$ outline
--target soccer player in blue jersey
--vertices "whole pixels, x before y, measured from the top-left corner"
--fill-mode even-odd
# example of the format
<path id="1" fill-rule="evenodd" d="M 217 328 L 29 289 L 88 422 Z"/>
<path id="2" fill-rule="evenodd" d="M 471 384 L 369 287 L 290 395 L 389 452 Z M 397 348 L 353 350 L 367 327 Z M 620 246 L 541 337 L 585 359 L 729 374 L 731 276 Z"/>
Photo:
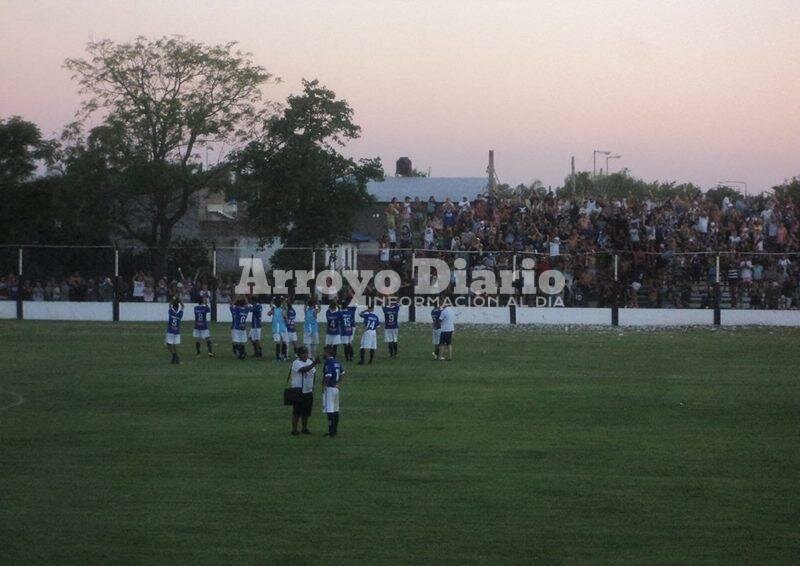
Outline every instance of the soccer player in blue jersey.
<path id="1" fill-rule="evenodd" d="M 249 338 L 254 348 L 254 357 L 259 358 L 263 357 L 261 345 L 262 323 L 263 307 L 257 295 L 251 295 L 249 310 L 251 314 L 251 326 Z"/>
<path id="2" fill-rule="evenodd" d="M 436 361 L 439 357 L 440 351 L 440 334 L 441 334 L 439 317 L 440 317 L 442 309 L 436 306 L 431 310 L 432 326 L 432 337 L 434 349 L 433 357 Z"/>
<path id="3" fill-rule="evenodd" d="M 235 302 L 230 308 L 232 318 L 231 335 L 234 352 L 240 360 L 244 360 L 246 357 L 245 345 L 247 341 L 246 325 L 249 311 L 244 298 L 237 298 Z"/>
<path id="4" fill-rule="evenodd" d="M 321 309 L 313 297 L 306 302 L 304 313 L 304 344 L 312 357 L 315 355 L 316 347 L 319 343 L 318 326 L 317 316 Z"/>
<path id="5" fill-rule="evenodd" d="M 194 320 L 193 337 L 195 338 L 196 354 L 198 357 L 201 352 L 201 342 L 205 340 L 209 357 L 216 357 L 212 350 L 212 342 L 210 336 L 209 322 L 208 321 L 210 310 L 206 296 L 201 295 L 198 300 L 198 305 L 194 307 Z"/>
<path id="6" fill-rule="evenodd" d="M 168 312 L 168 325 L 165 337 L 165 343 L 172 356 L 171 364 L 180 364 L 176 346 L 181 344 L 180 333 L 180 326 L 183 315 L 183 305 L 176 296 L 170 305 Z"/>
<path id="7" fill-rule="evenodd" d="M 361 338 L 360 349 L 360 358 L 359 365 L 364 365 L 366 349 L 370 351 L 369 360 L 369 364 L 372 364 L 375 351 L 377 347 L 377 340 L 376 333 L 377 329 L 380 325 L 380 321 L 378 317 L 374 312 L 372 304 L 368 304 L 367 309 L 360 314 L 364 324 L 364 331 Z"/>
<path id="8" fill-rule="evenodd" d="M 337 347 L 341 342 L 340 330 L 341 320 L 341 312 L 338 307 L 337 303 L 334 301 L 330 304 L 326 314 L 326 346 L 332 346 L 334 357 L 337 353 Z"/>
<path id="9" fill-rule="evenodd" d="M 389 349 L 389 357 L 394 358 L 397 356 L 398 346 L 399 311 L 400 307 L 398 303 L 393 302 L 388 306 L 382 307 L 384 318 L 384 337 Z"/>
<path id="10" fill-rule="evenodd" d="M 322 397 L 323 405 L 323 411 L 326 415 L 328 419 L 328 433 L 324 436 L 334 437 L 338 434 L 339 412 L 339 389 L 342 383 L 345 371 L 341 363 L 337 361 L 332 347 L 326 346 L 324 354 L 325 359 L 323 375 L 323 393 Z"/>
<path id="11" fill-rule="evenodd" d="M 346 361 L 353 361 L 354 353 L 352 343 L 354 338 L 355 324 L 356 324 L 355 317 L 357 309 L 357 305 L 352 305 L 344 307 L 340 310 L 340 340 L 344 347 L 345 357 Z"/>
<path id="12" fill-rule="evenodd" d="M 287 331 L 287 342 L 289 343 L 294 354 L 297 355 L 298 342 L 298 338 L 296 330 L 296 323 L 297 313 L 293 305 L 294 303 L 294 295 L 289 295 L 286 305 L 285 316 Z"/>
<path id="13" fill-rule="evenodd" d="M 288 334 L 284 308 L 282 298 L 276 297 L 273 302 L 268 314 L 272 317 L 272 327 L 273 341 L 275 345 L 275 361 L 279 362 L 287 359 L 287 350 Z"/>

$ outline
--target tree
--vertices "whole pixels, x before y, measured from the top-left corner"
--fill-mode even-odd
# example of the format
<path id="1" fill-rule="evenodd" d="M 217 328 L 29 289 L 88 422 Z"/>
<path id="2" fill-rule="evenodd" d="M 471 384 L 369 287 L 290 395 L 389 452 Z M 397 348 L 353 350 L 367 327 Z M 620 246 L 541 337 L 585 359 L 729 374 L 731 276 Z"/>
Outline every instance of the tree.
<path id="1" fill-rule="evenodd" d="M 18 184 L 30 178 L 36 169 L 36 160 L 41 158 L 45 143 L 42 138 L 40 130 L 36 124 L 24 120 L 18 116 L 14 116 L 6 120 L 0 120 L 0 186 L 7 187 Z"/>
<path id="2" fill-rule="evenodd" d="M 248 140 L 267 116 L 270 108 L 262 99 L 261 87 L 273 79 L 272 75 L 252 62 L 251 55 L 235 50 L 236 43 L 209 46 L 179 37 L 164 37 L 153 40 L 138 36 L 132 43 L 116 43 L 110 40 L 93 41 L 87 44 L 88 58 L 68 58 L 65 63 L 85 96 L 80 108 L 77 123 L 67 130 L 66 139 L 76 153 L 91 152 L 106 167 L 115 224 L 125 236 L 141 241 L 154 250 L 154 271 L 159 274 L 164 272 L 175 225 L 184 217 L 198 192 L 211 187 L 228 172 L 227 163 L 204 172 L 199 155 L 209 146 L 240 145 Z M 84 137 L 83 126 L 88 118 L 98 112 L 102 113 L 103 124 Z"/>
<path id="3" fill-rule="evenodd" d="M 790 200 L 796 204 L 800 204 L 800 177 L 795 177 L 785 181 L 783 184 L 772 187 L 776 198 Z"/>
<path id="4" fill-rule="evenodd" d="M 353 111 L 345 99 L 337 99 L 334 92 L 314 81 L 303 80 L 303 94 L 289 97 L 284 112 L 269 119 L 264 137 L 250 144 L 237 155 L 238 181 L 234 195 L 247 206 L 245 216 L 248 225 L 265 243 L 280 239 L 285 247 L 309 247 L 340 243 L 351 236 L 357 212 L 373 200 L 366 190 L 368 180 L 383 180 L 384 172 L 379 158 L 355 160 L 343 156 L 339 151 L 347 142 L 360 137 L 360 128 L 352 121 Z M 293 267 L 291 254 L 283 254 L 282 267 Z"/>

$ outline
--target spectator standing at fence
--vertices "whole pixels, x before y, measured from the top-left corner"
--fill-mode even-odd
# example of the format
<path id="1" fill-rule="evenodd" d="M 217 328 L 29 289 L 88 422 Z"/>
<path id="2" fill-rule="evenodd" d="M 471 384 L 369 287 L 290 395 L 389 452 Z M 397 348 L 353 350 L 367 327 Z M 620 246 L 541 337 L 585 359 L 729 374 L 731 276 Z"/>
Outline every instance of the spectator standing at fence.
<path id="1" fill-rule="evenodd" d="M 177 347 L 181 343 L 180 332 L 180 326 L 183 315 L 183 305 L 177 297 L 176 297 L 168 308 L 168 325 L 165 337 L 165 343 L 172 357 L 171 364 L 180 364 Z"/>
<path id="2" fill-rule="evenodd" d="M 200 297 L 198 305 L 194 307 L 194 322 L 193 337 L 195 338 L 196 354 L 198 357 L 201 352 L 201 342 L 205 341 L 209 357 L 216 357 L 213 352 L 209 326 L 209 318 L 210 310 L 206 297 Z"/>

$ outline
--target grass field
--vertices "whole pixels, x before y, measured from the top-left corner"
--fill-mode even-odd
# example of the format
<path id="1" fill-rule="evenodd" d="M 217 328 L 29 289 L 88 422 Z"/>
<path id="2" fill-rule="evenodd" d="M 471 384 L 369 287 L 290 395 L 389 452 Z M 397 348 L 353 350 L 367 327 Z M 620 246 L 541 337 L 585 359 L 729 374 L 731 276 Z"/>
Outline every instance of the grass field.
<path id="1" fill-rule="evenodd" d="M 796 563 L 800 554 L 800 332 L 793 330 L 590 331 L 458 328 L 454 363 L 435 363 L 430 358 L 430 330 L 423 325 L 401 329 L 400 358 L 391 362 L 381 350 L 374 366 L 347 365 L 339 438 L 323 438 L 324 419 L 316 399 L 310 437 L 290 437 L 290 410 L 280 403 L 288 365 L 232 358 L 224 325 L 212 328 L 220 342 L 217 359 L 194 358 L 188 323 L 184 326 L 183 365 L 172 367 L 161 343 L 164 324 L 1 322 L 0 339 L 0 564 L 207 563 L 377 564 L 382 563 Z"/>

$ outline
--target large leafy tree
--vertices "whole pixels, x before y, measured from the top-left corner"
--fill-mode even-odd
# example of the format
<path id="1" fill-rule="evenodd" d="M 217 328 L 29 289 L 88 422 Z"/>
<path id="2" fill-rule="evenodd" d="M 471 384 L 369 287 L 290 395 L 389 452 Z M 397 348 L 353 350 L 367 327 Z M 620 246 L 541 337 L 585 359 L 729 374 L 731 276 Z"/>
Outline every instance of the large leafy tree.
<path id="1" fill-rule="evenodd" d="M 346 100 L 338 99 L 334 92 L 315 81 L 303 81 L 303 93 L 289 97 L 284 111 L 268 120 L 262 139 L 251 143 L 237 155 L 239 179 L 235 193 L 246 205 L 246 220 L 252 230 L 267 243 L 279 238 L 286 247 L 308 247 L 340 243 L 351 236 L 357 212 L 372 201 L 366 189 L 368 181 L 383 179 L 383 169 L 379 158 L 355 160 L 344 156 L 340 151 L 348 142 L 360 136 L 360 127 L 353 122 L 353 111 Z M 284 254 L 283 266 L 293 268 L 291 254 Z"/>
<path id="2" fill-rule="evenodd" d="M 123 235 L 141 241 L 154 250 L 154 271 L 164 272 L 176 224 L 185 216 L 198 192 L 215 186 L 228 172 L 226 164 L 203 171 L 201 155 L 210 147 L 243 145 L 268 115 L 271 106 L 262 99 L 262 87 L 274 79 L 265 69 L 252 63 L 250 54 L 237 51 L 235 42 L 211 46 L 177 37 L 164 37 L 153 40 L 138 36 L 133 42 L 117 43 L 110 40 L 94 41 L 87 44 L 88 57 L 67 59 L 65 65 L 73 74 L 84 97 L 76 124 L 68 129 L 69 153 L 95 160 L 106 169 L 104 182 L 113 203 L 111 208 L 114 222 Z M 102 119 L 101 126 L 86 132 L 87 119 L 99 113 Z"/>

